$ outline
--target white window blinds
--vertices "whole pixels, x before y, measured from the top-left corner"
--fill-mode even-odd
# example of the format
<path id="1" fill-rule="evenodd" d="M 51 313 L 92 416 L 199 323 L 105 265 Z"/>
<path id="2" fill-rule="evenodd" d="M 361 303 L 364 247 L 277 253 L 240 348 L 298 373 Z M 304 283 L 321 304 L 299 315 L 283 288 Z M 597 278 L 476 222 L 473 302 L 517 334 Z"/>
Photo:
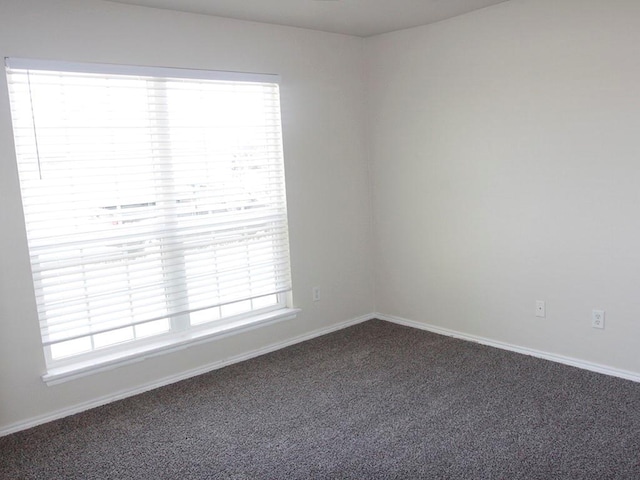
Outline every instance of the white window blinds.
<path id="1" fill-rule="evenodd" d="M 291 290 L 279 96 L 277 77 L 213 72 L 85 64 L 70 64 L 6 59 L 19 174 L 35 290 L 43 342 L 50 360 L 93 351 L 102 347 L 183 330 L 225 318 L 282 306 L 282 293 Z"/>

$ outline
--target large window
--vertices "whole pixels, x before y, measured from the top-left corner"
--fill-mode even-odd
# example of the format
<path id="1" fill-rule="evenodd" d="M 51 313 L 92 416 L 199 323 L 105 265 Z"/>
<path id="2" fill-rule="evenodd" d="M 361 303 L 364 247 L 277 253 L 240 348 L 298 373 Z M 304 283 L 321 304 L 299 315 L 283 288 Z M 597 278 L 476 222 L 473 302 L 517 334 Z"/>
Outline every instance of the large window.
<path id="1" fill-rule="evenodd" d="M 278 84 L 276 76 L 159 68 L 57 63 L 17 59 L 6 59 L 17 157 L 35 292 L 46 359 L 50 368 L 132 351 L 224 326 L 247 321 L 284 308 L 290 287 L 288 240 Z"/>

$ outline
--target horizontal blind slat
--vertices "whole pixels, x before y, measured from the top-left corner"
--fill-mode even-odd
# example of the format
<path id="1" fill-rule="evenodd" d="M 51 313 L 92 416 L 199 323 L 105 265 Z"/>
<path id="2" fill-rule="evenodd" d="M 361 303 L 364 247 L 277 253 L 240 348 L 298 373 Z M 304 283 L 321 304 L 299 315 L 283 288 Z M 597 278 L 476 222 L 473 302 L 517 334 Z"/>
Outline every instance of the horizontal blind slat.
<path id="1" fill-rule="evenodd" d="M 126 323 L 99 324 L 95 327 L 88 326 L 76 327 L 69 331 L 65 332 L 65 336 L 58 336 L 54 332 L 50 333 L 45 330 L 42 335 L 44 346 L 50 346 L 74 340 L 96 334 L 105 333 L 124 328 L 142 325 L 167 318 L 172 318 L 192 312 L 198 312 L 214 308 L 230 305 L 246 300 L 254 300 L 269 295 L 286 293 L 290 290 L 284 289 L 279 291 L 255 297 L 231 301 L 217 305 L 207 306 L 191 310 L 182 311 L 168 317 L 164 315 L 160 315 L 149 319 Z"/>

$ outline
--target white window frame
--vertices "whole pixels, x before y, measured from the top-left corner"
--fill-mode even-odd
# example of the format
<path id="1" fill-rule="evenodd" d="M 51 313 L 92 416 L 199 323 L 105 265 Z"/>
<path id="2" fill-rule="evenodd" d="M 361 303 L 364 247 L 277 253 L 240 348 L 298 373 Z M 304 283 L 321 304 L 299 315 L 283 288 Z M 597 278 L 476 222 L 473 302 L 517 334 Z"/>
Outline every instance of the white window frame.
<path id="1" fill-rule="evenodd" d="M 142 360 L 160 354 L 179 350 L 190 346 L 261 327 L 280 321 L 294 319 L 299 310 L 292 307 L 290 286 L 287 290 L 275 293 L 277 300 L 276 304 L 237 315 L 233 315 L 199 325 L 191 325 L 180 320 L 180 316 L 173 316 L 170 322 L 172 326 L 168 332 L 99 349 L 66 358 L 54 359 L 49 345 L 43 340 L 43 349 L 48 371 L 42 376 L 47 384 L 55 384 L 97 372 Z M 278 75 L 180 69 L 170 68 L 76 63 L 11 58 L 5 60 L 8 69 L 22 69 L 107 75 L 108 74 L 180 79 L 196 79 L 240 82 L 279 83 Z M 34 285 L 37 293 L 39 287 L 37 276 L 34 272 Z"/>

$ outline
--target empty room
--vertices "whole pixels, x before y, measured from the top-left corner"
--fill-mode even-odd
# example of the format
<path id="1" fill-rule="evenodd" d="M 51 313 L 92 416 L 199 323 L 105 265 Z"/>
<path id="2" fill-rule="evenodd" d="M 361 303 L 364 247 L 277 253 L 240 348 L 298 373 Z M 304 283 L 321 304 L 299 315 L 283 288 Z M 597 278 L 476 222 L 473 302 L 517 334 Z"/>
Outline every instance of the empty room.
<path id="1" fill-rule="evenodd" d="M 0 479 L 224 479 L 335 478 L 364 479 L 640 479 L 640 0 L 0 0 L 0 232 Z"/>

